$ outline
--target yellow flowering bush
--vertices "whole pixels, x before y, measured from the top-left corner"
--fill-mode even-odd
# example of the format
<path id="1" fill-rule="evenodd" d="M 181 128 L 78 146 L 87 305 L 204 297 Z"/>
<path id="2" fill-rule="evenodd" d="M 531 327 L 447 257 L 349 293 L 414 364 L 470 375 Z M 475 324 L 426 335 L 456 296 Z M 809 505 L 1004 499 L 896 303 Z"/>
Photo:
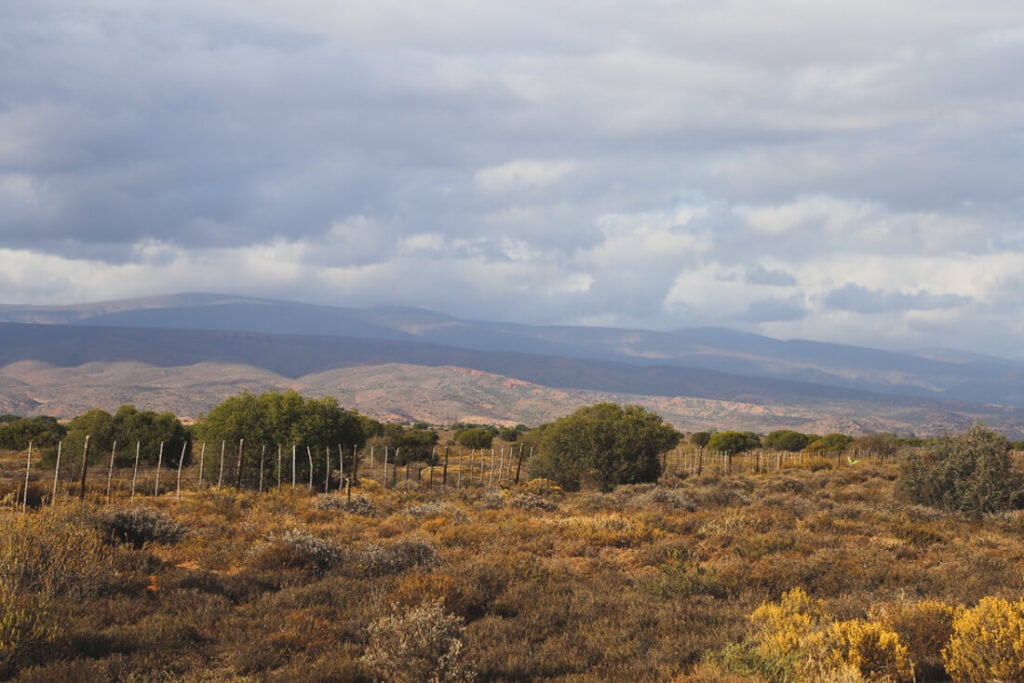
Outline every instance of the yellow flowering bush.
<path id="1" fill-rule="evenodd" d="M 1024 600 L 1013 602 L 990 596 L 981 599 L 974 608 L 962 608 L 953 619 L 953 634 L 943 654 L 947 672 L 954 681 L 968 683 L 1006 683 L 1024 680 Z"/>

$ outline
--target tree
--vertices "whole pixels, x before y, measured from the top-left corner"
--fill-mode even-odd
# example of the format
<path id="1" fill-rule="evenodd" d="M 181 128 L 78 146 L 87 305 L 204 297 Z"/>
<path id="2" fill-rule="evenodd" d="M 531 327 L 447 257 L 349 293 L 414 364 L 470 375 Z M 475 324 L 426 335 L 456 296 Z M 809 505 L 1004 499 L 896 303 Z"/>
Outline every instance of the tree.
<path id="1" fill-rule="evenodd" d="M 530 461 L 528 466 L 531 477 L 543 477 L 554 481 L 565 489 L 577 490 L 585 480 L 594 480 L 603 490 L 609 490 L 620 484 L 656 481 L 661 472 L 660 454 L 676 446 L 681 435 L 657 415 L 635 405 L 622 406 L 612 403 L 601 403 L 581 408 L 567 416 L 539 428 L 539 451 Z"/>
<path id="2" fill-rule="evenodd" d="M 164 463 L 175 467 L 182 452 L 182 445 L 188 445 L 190 441 L 190 434 L 174 414 L 167 412 L 158 414 L 152 411 L 140 411 L 133 405 L 127 404 L 121 406 L 112 417 L 112 440 L 117 440 L 120 464 L 127 464 L 134 459 L 133 451 L 137 444 L 142 462 L 155 464 L 159 456 L 160 444 L 164 443 Z M 185 450 L 186 463 L 191 451 Z"/>
<path id="3" fill-rule="evenodd" d="M 495 434 L 494 432 L 488 429 L 480 427 L 476 427 L 463 430 L 457 433 L 455 437 L 456 442 L 461 446 L 472 449 L 487 448 L 491 447 Z"/>
<path id="4" fill-rule="evenodd" d="M 709 450 L 725 453 L 730 455 L 757 448 L 761 445 L 759 436 L 752 432 L 741 432 L 729 430 L 713 434 L 707 444 Z"/>
<path id="5" fill-rule="evenodd" d="M 909 501 L 977 517 L 1010 508 L 1022 485 L 1012 470 L 1009 443 L 1005 437 L 980 424 L 976 424 L 958 436 L 944 436 L 932 440 L 919 452 L 910 452 L 903 459 L 897 485 L 897 493 Z"/>
<path id="6" fill-rule="evenodd" d="M 839 433 L 831 433 L 814 440 L 809 443 L 806 448 L 809 452 L 819 453 L 844 451 L 853 441 L 852 437 Z"/>
<path id="7" fill-rule="evenodd" d="M 791 452 L 795 452 L 803 450 L 809 443 L 809 439 L 807 435 L 791 430 L 776 430 L 771 432 L 763 439 L 763 447 L 770 449 Z"/>
<path id="8" fill-rule="evenodd" d="M 66 431 L 53 416 L 39 416 L 31 418 L 17 418 L 5 423 L 0 423 L 0 448 L 15 450 L 27 450 L 30 441 L 36 448 L 53 448 L 63 439 Z"/>
<path id="9" fill-rule="evenodd" d="M 712 436 L 712 432 L 704 431 L 699 431 L 691 434 L 689 438 L 690 443 L 700 448 L 706 447 Z"/>

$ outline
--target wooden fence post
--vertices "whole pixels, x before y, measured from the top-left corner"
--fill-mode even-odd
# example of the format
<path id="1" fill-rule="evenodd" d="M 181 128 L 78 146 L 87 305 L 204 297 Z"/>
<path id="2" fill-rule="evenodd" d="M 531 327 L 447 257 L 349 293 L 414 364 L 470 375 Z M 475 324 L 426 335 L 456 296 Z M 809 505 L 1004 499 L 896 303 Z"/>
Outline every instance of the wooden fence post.
<path id="1" fill-rule="evenodd" d="M 30 473 L 31 469 L 32 451 L 33 444 L 30 440 L 28 451 L 26 466 L 25 478 L 23 496 L 23 514 L 27 512 L 27 505 Z"/>
<path id="2" fill-rule="evenodd" d="M 134 500 L 136 489 L 137 476 L 140 457 L 140 448 L 141 444 L 139 440 L 137 442 L 136 453 L 134 463 L 131 493 L 131 499 Z"/>
<path id="3" fill-rule="evenodd" d="M 59 474 L 60 468 L 62 445 L 62 440 L 58 445 L 58 447 L 54 479 L 53 485 L 53 489 L 51 497 L 51 506 L 55 504 L 57 496 Z"/>
<path id="4" fill-rule="evenodd" d="M 180 455 L 177 469 L 176 498 L 180 501 L 181 480 L 181 476 L 183 463 L 188 443 L 186 439 L 183 443 L 182 451 Z"/>
<path id="5" fill-rule="evenodd" d="M 224 464 L 226 452 L 226 440 L 222 440 L 222 445 L 220 457 L 220 463 L 217 484 L 217 488 L 218 492 L 221 489 L 223 480 Z"/>
<path id="6" fill-rule="evenodd" d="M 384 446 L 383 475 L 382 482 L 384 488 L 387 488 L 388 480 L 388 471 L 387 467 L 388 463 L 388 446 L 386 443 Z"/>
<path id="7" fill-rule="evenodd" d="M 81 478 L 79 496 L 79 501 L 84 501 L 87 475 L 87 470 L 88 462 L 87 462 L 90 439 L 90 435 L 86 435 L 83 456 L 83 461 Z"/>
<path id="8" fill-rule="evenodd" d="M 154 496 L 159 496 L 159 484 L 160 472 L 162 464 L 162 460 L 164 448 L 164 443 L 165 442 L 161 441 L 159 451 L 154 490 Z"/>
<path id="9" fill-rule="evenodd" d="M 488 484 L 488 488 L 493 488 L 494 467 L 495 463 L 495 450 L 492 446 L 491 451 L 491 461 L 489 471 Z"/>
<path id="10" fill-rule="evenodd" d="M 442 474 L 442 485 L 445 489 L 447 487 L 448 469 L 448 465 L 449 447 L 446 445 L 444 449 L 444 458 Z"/>
<path id="11" fill-rule="evenodd" d="M 277 485 L 276 487 L 279 492 L 281 487 L 282 473 L 282 448 L 281 444 L 278 444 L 277 459 Z"/>
<path id="12" fill-rule="evenodd" d="M 236 489 L 240 491 L 242 487 L 242 471 L 244 448 L 244 438 L 239 439 L 239 447 L 237 460 Z"/>
<path id="13" fill-rule="evenodd" d="M 308 492 L 312 494 L 313 486 L 313 461 L 311 453 L 311 449 L 308 444 L 306 447 L 309 464 L 309 479 Z"/>
<path id="14" fill-rule="evenodd" d="M 198 475 L 198 481 L 197 485 L 199 489 L 202 489 L 203 481 L 204 469 L 204 465 L 206 445 L 204 440 L 201 447 L 200 460 Z"/>
<path id="15" fill-rule="evenodd" d="M 259 471 L 258 492 L 261 493 L 263 492 L 264 473 L 264 462 L 265 458 L 266 444 L 262 444 L 259 465 Z"/>
<path id="16" fill-rule="evenodd" d="M 296 466 L 297 468 L 296 451 L 297 447 L 296 444 L 293 444 L 292 453 L 292 478 L 291 487 L 294 491 L 296 484 Z"/>
<path id="17" fill-rule="evenodd" d="M 325 451 L 325 467 L 326 471 L 325 476 L 325 493 L 329 493 L 330 471 L 330 448 L 326 446 Z"/>
<path id="18" fill-rule="evenodd" d="M 369 472 L 369 476 L 372 480 L 374 478 L 375 462 L 375 446 L 371 445 L 370 459 Z"/>
<path id="19" fill-rule="evenodd" d="M 117 443 L 116 439 L 112 445 L 110 464 L 108 470 L 108 475 L 106 491 L 106 501 L 109 505 L 111 494 L 111 490 L 113 471 L 115 462 L 115 458 Z"/>

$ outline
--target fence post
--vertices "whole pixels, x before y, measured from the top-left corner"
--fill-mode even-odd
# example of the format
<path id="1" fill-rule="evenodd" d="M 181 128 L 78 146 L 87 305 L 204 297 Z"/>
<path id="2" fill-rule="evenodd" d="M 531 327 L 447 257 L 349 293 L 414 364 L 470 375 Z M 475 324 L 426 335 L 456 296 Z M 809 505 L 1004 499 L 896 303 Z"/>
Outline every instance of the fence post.
<path id="1" fill-rule="evenodd" d="M 281 444 L 278 444 L 277 457 L 277 484 L 276 488 L 279 491 L 281 487 L 282 473 L 282 448 Z"/>
<path id="2" fill-rule="evenodd" d="M 358 449 L 357 445 L 353 445 L 353 461 L 352 470 L 350 478 L 352 482 L 352 484 L 358 486 L 359 483 L 358 478 Z"/>
<path id="3" fill-rule="evenodd" d="M 464 448 L 460 447 L 459 456 L 459 466 L 457 478 L 457 489 L 461 489 L 462 475 L 464 467 L 463 453 L 463 449 Z"/>
<path id="4" fill-rule="evenodd" d="M 86 435 L 83 456 L 83 462 L 79 495 L 79 500 L 84 502 L 87 473 L 87 468 L 88 464 L 87 460 L 90 440 L 90 435 Z"/>
<path id="5" fill-rule="evenodd" d="M 384 488 L 387 488 L 388 480 L 388 472 L 387 468 L 388 462 L 388 445 L 385 443 L 384 450 L 383 473 L 382 483 Z"/>
<path id="6" fill-rule="evenodd" d="M 258 490 L 261 494 L 263 490 L 264 470 L 264 461 L 266 448 L 266 444 L 264 443 L 261 448 L 260 460 L 259 469 L 259 475 Z"/>
<path id="7" fill-rule="evenodd" d="M 154 495 L 155 497 L 159 495 L 159 483 L 160 473 L 162 465 L 162 460 L 164 448 L 164 443 L 165 442 L 161 441 L 159 449 L 158 460 L 156 472 L 155 484 L 154 489 Z"/>
<path id="8" fill-rule="evenodd" d="M 188 441 L 184 441 L 178 464 L 177 471 L 176 494 L 176 498 L 180 501 L 181 475 L 183 463 L 186 452 Z"/>
<path id="9" fill-rule="evenodd" d="M 520 476 L 521 468 L 523 457 L 523 444 L 520 444 L 520 447 L 517 461 L 516 472 L 514 482 L 515 485 L 518 485 L 520 481 Z M 533 450 L 531 446 L 531 458 Z"/>
<path id="10" fill-rule="evenodd" d="M 236 489 L 240 491 L 242 483 L 242 471 L 244 448 L 244 438 L 239 439 L 239 446 L 237 462 L 236 485 Z"/>
<path id="11" fill-rule="evenodd" d="M 370 461 L 369 472 L 369 476 L 372 480 L 374 478 L 375 460 L 375 447 L 371 444 Z"/>
<path id="12" fill-rule="evenodd" d="M 489 471 L 488 484 L 488 488 L 493 488 L 494 469 L 496 452 L 492 446 L 491 451 L 491 461 Z"/>
<path id="13" fill-rule="evenodd" d="M 449 448 L 446 444 L 444 451 L 444 458 L 442 474 L 442 485 L 445 489 L 447 487 L 448 469 L 449 459 L 448 461 L 449 452 Z"/>
<path id="14" fill-rule="evenodd" d="M 220 490 L 222 486 L 224 467 L 224 463 L 226 451 L 226 440 L 222 440 L 222 447 L 220 457 L 220 462 L 218 478 L 217 483 L 217 490 Z"/>
<path id="15" fill-rule="evenodd" d="M 307 445 L 306 447 L 309 464 L 309 480 L 308 491 L 312 494 L 313 486 L 313 461 L 310 446 Z"/>
<path id="16" fill-rule="evenodd" d="M 117 443 L 116 439 L 112 445 L 112 449 L 110 463 L 108 471 L 108 475 L 106 491 L 106 501 L 109 505 L 111 494 L 111 488 Z"/>
<path id="17" fill-rule="evenodd" d="M 202 489 L 204 469 L 205 451 L 206 445 L 204 440 L 201 447 L 200 462 L 198 474 L 198 488 Z"/>
<path id="18" fill-rule="evenodd" d="M 62 441 L 58 443 L 58 447 L 55 472 L 51 500 L 51 506 L 55 504 L 57 496 L 58 483 L 62 448 Z"/>
<path id="19" fill-rule="evenodd" d="M 325 493 L 329 493 L 330 473 L 330 455 L 331 455 L 329 447 L 325 447 L 325 470 L 326 468 L 325 477 Z"/>
<path id="20" fill-rule="evenodd" d="M 338 445 L 338 475 L 343 482 L 345 479 L 345 452 L 341 450 L 341 442 Z"/>
<path id="21" fill-rule="evenodd" d="M 25 479 L 23 497 L 23 514 L 27 512 L 27 504 L 29 485 L 29 481 L 31 466 L 32 452 L 33 442 L 30 440 L 28 451 L 26 466 Z"/>
<path id="22" fill-rule="evenodd" d="M 433 482 L 434 476 L 434 466 L 433 464 L 436 459 L 436 445 L 432 450 L 430 458 L 429 467 L 430 470 L 428 478 L 428 488 L 432 489 Z"/>
<path id="23" fill-rule="evenodd" d="M 135 496 L 138 469 L 140 457 L 140 447 L 141 445 L 139 439 L 137 442 L 136 453 L 134 463 L 131 493 L 131 499 L 133 500 Z"/>

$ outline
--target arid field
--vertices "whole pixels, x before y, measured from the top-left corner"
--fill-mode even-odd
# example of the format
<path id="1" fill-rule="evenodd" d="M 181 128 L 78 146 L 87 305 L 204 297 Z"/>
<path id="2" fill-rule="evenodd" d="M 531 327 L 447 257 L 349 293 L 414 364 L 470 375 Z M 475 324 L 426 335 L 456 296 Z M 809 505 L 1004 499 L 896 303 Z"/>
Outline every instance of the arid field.
<path id="1" fill-rule="evenodd" d="M 895 499 L 896 463 L 810 459 L 771 473 L 668 475 L 656 484 L 621 486 L 610 492 L 565 493 L 543 479 L 507 487 L 428 488 L 402 480 L 391 490 L 371 481 L 345 493 L 194 491 L 128 500 L 122 491 L 111 501 L 66 499 L 24 512 L 10 494 L 0 513 L 0 564 L 3 568 L 2 674 L 20 680 L 301 680 L 328 681 L 410 680 L 715 681 L 767 680 L 946 680 L 953 621 L 990 596 L 1016 602 L 1024 595 L 1024 512 L 1013 511 L 974 520 Z"/>

